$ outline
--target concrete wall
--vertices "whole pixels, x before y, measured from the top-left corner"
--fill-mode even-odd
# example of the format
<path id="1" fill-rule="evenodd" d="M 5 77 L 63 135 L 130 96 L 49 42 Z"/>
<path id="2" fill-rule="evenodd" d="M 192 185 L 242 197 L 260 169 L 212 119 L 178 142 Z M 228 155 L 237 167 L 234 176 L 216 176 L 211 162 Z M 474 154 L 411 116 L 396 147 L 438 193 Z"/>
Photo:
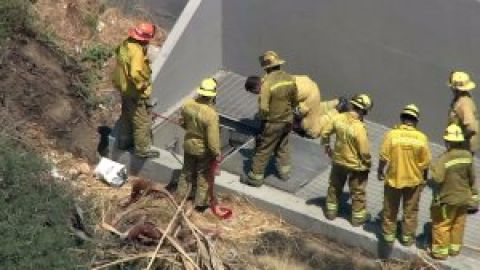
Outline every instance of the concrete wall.
<path id="1" fill-rule="evenodd" d="M 368 92 L 373 98 L 375 106 L 370 118 L 374 121 L 391 126 L 397 121 L 399 110 L 408 103 L 415 102 L 420 106 L 422 117 L 421 128 L 438 141 L 443 132 L 450 98 L 450 93 L 445 84 L 450 70 L 460 68 L 471 72 L 475 80 L 480 81 L 480 62 L 476 56 L 480 47 L 480 1 L 472 0 L 361 0 L 223 0 L 223 52 L 224 64 L 227 68 L 245 75 L 261 72 L 257 58 L 262 52 L 270 49 L 275 50 L 287 60 L 286 70 L 298 74 L 303 73 L 311 75 L 319 83 L 326 98 L 358 92 Z"/>
<path id="2" fill-rule="evenodd" d="M 219 69 L 222 65 L 222 34 L 221 29 L 222 19 L 221 0 L 190 0 L 171 32 L 158 57 L 153 64 L 154 91 L 153 95 L 159 102 L 155 110 L 159 112 L 165 111 L 178 103 L 193 90 L 204 77 L 211 75 Z"/>
<path id="3" fill-rule="evenodd" d="M 163 27 L 168 31 L 170 31 L 186 5 L 189 0 L 143 0 L 143 5 L 151 12 L 157 24 L 161 25 Z"/>

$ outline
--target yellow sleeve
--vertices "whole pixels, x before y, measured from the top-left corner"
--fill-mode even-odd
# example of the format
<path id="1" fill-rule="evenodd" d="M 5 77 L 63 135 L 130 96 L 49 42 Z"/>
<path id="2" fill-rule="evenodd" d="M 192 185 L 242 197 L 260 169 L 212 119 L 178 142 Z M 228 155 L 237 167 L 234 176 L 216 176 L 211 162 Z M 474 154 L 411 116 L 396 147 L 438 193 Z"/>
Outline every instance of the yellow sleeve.
<path id="1" fill-rule="evenodd" d="M 433 180 L 438 183 L 442 183 L 444 181 L 445 173 L 445 156 L 443 153 L 438 159 L 437 161 L 431 164 L 430 169 L 432 177 Z"/>
<path id="2" fill-rule="evenodd" d="M 266 119 L 269 113 L 270 100 L 271 94 L 270 90 L 266 85 L 266 83 L 263 83 L 261 87 L 259 98 L 260 114 L 263 119 Z"/>
<path id="3" fill-rule="evenodd" d="M 338 99 L 334 99 L 332 100 L 320 102 L 320 110 L 321 114 L 325 114 L 332 110 L 336 109 L 336 107 L 339 103 Z"/>
<path id="4" fill-rule="evenodd" d="M 325 119 L 325 124 L 320 134 L 321 140 L 322 145 L 326 145 L 330 144 L 330 138 L 333 133 L 334 133 L 335 129 L 334 121 L 335 122 L 337 118 L 338 117 L 335 117 L 331 118 Z"/>
<path id="5" fill-rule="evenodd" d="M 477 120 L 475 115 L 474 112 L 473 104 L 471 99 L 465 97 L 456 109 L 456 112 L 458 116 L 461 120 L 462 124 L 466 127 L 468 131 L 475 133 L 477 133 L 476 126 L 475 124 Z"/>
<path id="6" fill-rule="evenodd" d="M 431 156 L 431 152 L 428 139 L 427 137 L 424 137 L 424 144 L 421 148 L 419 156 L 420 158 L 419 163 L 418 163 L 420 168 L 425 169 L 423 170 L 428 169 L 428 167 L 431 162 L 432 157 Z"/>
<path id="7" fill-rule="evenodd" d="M 208 148 L 210 151 L 214 156 L 218 156 L 221 154 L 220 143 L 219 121 L 218 113 L 214 112 L 213 112 L 207 124 L 207 140 Z"/>
<path id="8" fill-rule="evenodd" d="M 302 116 L 307 115 L 310 110 L 310 109 L 306 104 L 305 102 L 299 102 L 298 105 L 299 112 L 300 112 Z"/>
<path id="9" fill-rule="evenodd" d="M 356 131 L 357 137 L 357 144 L 360 157 L 364 165 L 366 165 L 369 169 L 371 166 L 371 157 L 369 149 L 369 143 L 366 128 L 362 125 L 358 125 L 357 132 Z"/>
<path id="10" fill-rule="evenodd" d="M 142 91 L 146 90 L 150 85 L 150 75 L 148 71 L 150 67 L 145 67 L 146 63 L 145 59 L 145 55 L 141 47 L 134 45 L 130 45 L 129 48 L 130 63 L 129 70 L 129 74 L 132 81 L 134 83 L 137 90 Z"/>
<path id="11" fill-rule="evenodd" d="M 381 146 L 380 153 L 380 160 L 383 160 L 389 162 L 391 158 L 391 154 L 392 140 L 392 132 L 390 131 L 385 134 L 384 139 Z"/>

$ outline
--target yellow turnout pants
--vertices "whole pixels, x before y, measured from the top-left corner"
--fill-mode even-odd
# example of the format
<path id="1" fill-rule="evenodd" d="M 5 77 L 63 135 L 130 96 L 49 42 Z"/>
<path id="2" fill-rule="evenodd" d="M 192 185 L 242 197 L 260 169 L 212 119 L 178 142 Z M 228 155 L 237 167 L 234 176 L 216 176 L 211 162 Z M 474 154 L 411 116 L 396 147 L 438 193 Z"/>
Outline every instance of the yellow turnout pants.
<path id="1" fill-rule="evenodd" d="M 365 190 L 368 178 L 368 171 L 355 171 L 337 164 L 332 164 L 327 195 L 327 211 L 331 214 L 336 215 L 338 211 L 339 201 L 341 195 L 345 184 L 348 181 L 352 202 L 352 222 L 363 222 L 367 218 L 366 201 L 366 194 Z"/>
<path id="2" fill-rule="evenodd" d="M 432 231 L 432 252 L 435 257 L 445 258 L 449 255 L 455 255 L 459 254 L 462 246 L 467 210 L 467 206 L 457 206 L 442 204 L 444 205 L 435 205 L 431 207 Z"/>
<path id="3" fill-rule="evenodd" d="M 417 185 L 419 186 L 400 188 L 398 189 L 385 185 L 384 190 L 384 200 L 383 217 L 382 228 L 385 241 L 392 242 L 396 239 L 396 230 L 397 218 L 400 202 L 402 202 L 403 208 L 402 233 L 402 241 L 405 243 L 410 243 L 415 239 L 417 224 L 417 219 L 419 207 L 419 202 L 423 188 L 423 185 Z"/>
<path id="4" fill-rule="evenodd" d="M 184 162 L 181 174 L 179 180 L 177 189 L 177 193 L 183 198 L 188 190 L 188 186 L 191 185 L 192 186 L 191 193 L 189 196 L 193 195 L 194 203 L 195 206 L 203 207 L 208 205 L 208 180 L 210 169 L 210 165 L 213 159 L 212 155 L 204 155 L 198 156 L 185 153 L 184 156 Z"/>
<path id="5" fill-rule="evenodd" d="M 257 143 L 254 156 L 252 159 L 252 167 L 249 176 L 251 180 L 260 184 L 263 183 L 265 167 L 269 161 L 272 154 L 275 154 L 277 169 L 279 174 L 288 174 L 290 171 L 290 160 L 289 139 L 289 135 L 291 127 L 291 123 L 275 123 L 267 122 L 264 128 L 260 138 Z"/>

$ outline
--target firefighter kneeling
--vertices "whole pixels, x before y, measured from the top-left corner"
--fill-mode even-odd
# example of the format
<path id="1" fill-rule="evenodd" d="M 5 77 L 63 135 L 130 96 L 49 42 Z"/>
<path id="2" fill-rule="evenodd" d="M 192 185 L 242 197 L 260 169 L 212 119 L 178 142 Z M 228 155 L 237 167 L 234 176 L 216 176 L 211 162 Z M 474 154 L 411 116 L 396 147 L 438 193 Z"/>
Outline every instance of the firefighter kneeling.
<path id="1" fill-rule="evenodd" d="M 438 159 L 431 167 L 431 171 L 434 182 L 433 189 L 434 196 L 431 208 L 432 230 L 432 257 L 439 259 L 445 259 L 449 256 L 455 256 L 459 254 L 461 250 L 468 206 L 472 204 L 472 189 L 475 185 L 475 180 L 473 164 L 473 157 L 470 151 L 464 148 L 465 138 L 460 126 L 453 124 L 447 127 L 444 137 L 447 150 Z"/>

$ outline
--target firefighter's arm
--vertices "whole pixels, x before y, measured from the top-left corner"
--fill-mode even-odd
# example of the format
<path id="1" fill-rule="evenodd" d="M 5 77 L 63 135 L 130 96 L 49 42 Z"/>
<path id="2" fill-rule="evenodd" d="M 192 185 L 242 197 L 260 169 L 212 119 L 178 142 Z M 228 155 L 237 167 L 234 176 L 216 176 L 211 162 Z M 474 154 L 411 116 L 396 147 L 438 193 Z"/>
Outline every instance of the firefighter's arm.
<path id="1" fill-rule="evenodd" d="M 221 155 L 220 142 L 219 122 L 219 118 L 217 113 L 213 113 L 208 120 L 207 127 L 207 138 L 208 148 L 210 151 L 210 153 L 216 157 L 218 157 Z"/>
<path id="2" fill-rule="evenodd" d="M 441 155 L 438 160 L 432 163 L 430 167 L 431 177 L 432 175 L 432 180 L 436 183 L 441 183 L 444 181 L 445 173 L 445 160 L 444 155 Z"/>
<path id="3" fill-rule="evenodd" d="M 305 116 L 310 110 L 310 109 L 306 104 L 305 102 L 299 102 L 297 107 L 299 112 L 301 116 Z"/>
<path id="4" fill-rule="evenodd" d="M 425 182 L 428 178 L 428 168 L 430 164 L 432 159 L 431 152 L 428 141 L 428 140 L 425 136 L 424 145 L 425 146 L 421 147 L 419 155 L 418 155 L 420 159 L 419 162 L 419 167 L 423 169 L 423 178 Z"/>
<path id="5" fill-rule="evenodd" d="M 182 110 L 178 119 L 177 120 L 178 125 L 184 129 L 186 128 L 185 125 L 184 117 L 183 112 L 184 114 L 183 110 L 183 106 L 182 109 Z"/>
<path id="6" fill-rule="evenodd" d="M 474 113 L 473 109 L 473 105 L 468 102 L 463 102 L 460 107 L 459 105 L 456 112 L 466 129 L 466 134 L 464 135 L 468 138 L 469 138 L 474 135 L 478 132 L 476 125 L 477 120 Z"/>
<path id="7" fill-rule="evenodd" d="M 330 138 L 334 131 L 334 124 L 335 118 L 325 119 L 325 125 L 323 129 L 321 130 L 320 134 L 321 140 L 321 144 L 324 145 L 325 153 L 330 157 L 332 156 L 332 152 L 330 144 Z"/>
<path id="8" fill-rule="evenodd" d="M 259 95 L 259 99 L 260 115 L 262 119 L 266 119 L 268 115 L 269 111 L 270 101 L 271 93 L 269 89 L 266 85 L 266 83 L 263 83 L 261 87 Z"/>
<path id="9" fill-rule="evenodd" d="M 470 167 L 469 168 L 469 175 L 468 173 L 469 178 L 469 182 L 472 189 L 472 192 L 475 197 L 475 194 L 478 198 L 478 182 L 476 181 L 475 172 L 474 164 L 472 163 Z"/>
<path id="10" fill-rule="evenodd" d="M 384 169 L 389 161 L 390 161 L 391 138 L 391 134 L 390 132 L 386 134 L 382 143 L 381 150 L 380 149 L 379 163 L 377 171 L 377 179 L 382 182 L 385 178 L 385 173 Z"/>
<path id="11" fill-rule="evenodd" d="M 367 133 L 366 129 L 363 127 L 358 129 L 357 135 L 358 134 L 357 140 L 360 157 L 364 165 L 369 168 L 371 167 L 371 157 L 369 149 L 369 145 Z"/>
<path id="12" fill-rule="evenodd" d="M 145 67 L 146 63 L 145 62 L 145 56 L 142 49 L 137 46 L 129 46 L 130 55 L 130 59 L 129 74 L 132 81 L 135 85 L 136 89 L 142 92 L 146 91 L 150 86 L 150 78 L 151 74 L 147 74 L 146 71 L 150 69 Z"/>

